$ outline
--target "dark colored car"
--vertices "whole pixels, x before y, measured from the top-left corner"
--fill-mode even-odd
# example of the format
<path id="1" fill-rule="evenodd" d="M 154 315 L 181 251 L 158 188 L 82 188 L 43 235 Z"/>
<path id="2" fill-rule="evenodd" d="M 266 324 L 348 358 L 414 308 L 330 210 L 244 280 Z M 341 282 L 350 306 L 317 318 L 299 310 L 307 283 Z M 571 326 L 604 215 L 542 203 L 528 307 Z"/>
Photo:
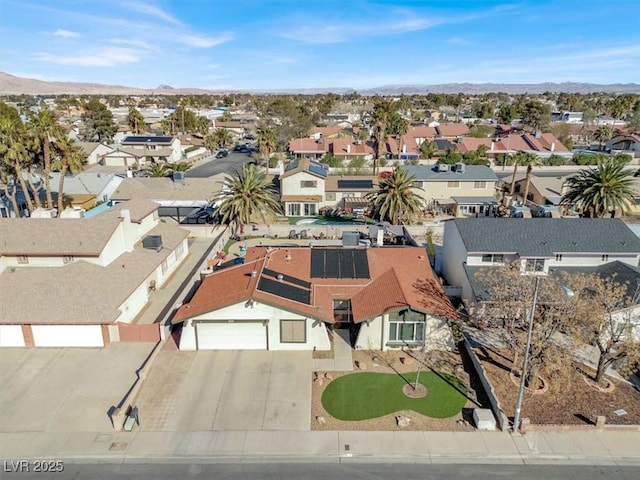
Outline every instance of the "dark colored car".
<path id="1" fill-rule="evenodd" d="M 225 149 L 218 151 L 215 156 L 217 158 L 222 158 L 228 156 L 228 151 Z"/>

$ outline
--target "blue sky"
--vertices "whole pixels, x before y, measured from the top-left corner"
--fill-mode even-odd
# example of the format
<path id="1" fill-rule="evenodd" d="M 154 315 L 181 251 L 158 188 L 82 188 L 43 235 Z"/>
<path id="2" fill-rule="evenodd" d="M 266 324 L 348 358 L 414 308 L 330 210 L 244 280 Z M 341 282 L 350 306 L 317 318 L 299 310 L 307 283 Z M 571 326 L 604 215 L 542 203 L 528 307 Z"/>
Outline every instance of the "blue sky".
<path id="1" fill-rule="evenodd" d="M 640 82 L 640 36 L 637 0 L 569 0 L 481 1 L 257 0 L 0 0 L 0 70 L 11 74 L 45 80 L 105 83 L 150 88 L 163 84 L 171 86 L 230 89 L 274 89 L 348 87 L 357 89 L 394 84 L 425 84 L 459 82 L 533 83 L 570 81 L 599 83 Z"/>

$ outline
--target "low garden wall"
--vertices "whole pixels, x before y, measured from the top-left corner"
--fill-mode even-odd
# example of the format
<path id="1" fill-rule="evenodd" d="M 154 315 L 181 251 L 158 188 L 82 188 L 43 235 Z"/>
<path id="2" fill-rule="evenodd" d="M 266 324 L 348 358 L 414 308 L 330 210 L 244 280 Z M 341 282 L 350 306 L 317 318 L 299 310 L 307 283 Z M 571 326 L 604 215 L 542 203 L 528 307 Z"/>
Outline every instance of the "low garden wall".
<path id="1" fill-rule="evenodd" d="M 499 428 L 504 431 L 509 428 L 509 421 L 507 417 L 504 413 L 500 405 L 494 390 L 480 361 L 467 340 L 466 335 L 462 345 L 468 355 L 473 365 L 475 372 L 479 378 L 489 400 L 490 406 Z"/>
<path id="2" fill-rule="evenodd" d="M 521 424 L 521 432 L 523 433 L 537 431 L 545 432 L 572 431 L 587 431 L 604 430 L 611 431 L 615 430 L 624 431 L 640 431 L 640 425 L 630 424 L 623 425 L 615 424 L 606 424 L 606 417 L 602 416 L 598 416 L 594 424 L 577 424 L 573 425 L 567 424 L 532 424 L 529 418 L 523 418 Z"/>

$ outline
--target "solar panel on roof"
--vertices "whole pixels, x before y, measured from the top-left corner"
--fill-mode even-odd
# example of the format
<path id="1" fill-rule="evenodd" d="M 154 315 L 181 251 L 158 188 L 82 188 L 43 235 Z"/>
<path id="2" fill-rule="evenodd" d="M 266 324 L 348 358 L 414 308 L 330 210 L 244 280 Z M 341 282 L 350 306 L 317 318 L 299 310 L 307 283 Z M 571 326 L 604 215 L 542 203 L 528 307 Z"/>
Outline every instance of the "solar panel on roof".
<path id="1" fill-rule="evenodd" d="M 325 266 L 323 278 L 341 278 L 340 262 L 339 251 L 336 249 L 327 249 L 324 251 L 325 257 Z"/>
<path id="2" fill-rule="evenodd" d="M 310 172 L 314 173 L 321 176 L 326 177 L 328 173 L 326 169 L 323 167 L 319 165 L 315 164 L 311 164 L 308 168 Z"/>
<path id="3" fill-rule="evenodd" d="M 310 290 L 306 290 L 301 288 L 295 287 L 286 283 L 281 282 L 277 280 L 273 280 L 265 277 L 261 277 L 257 288 L 261 291 L 294 301 L 310 305 L 311 304 L 310 297 Z"/>
<path id="4" fill-rule="evenodd" d="M 365 250 L 358 249 L 318 248 L 313 248 L 311 258 L 311 278 L 370 278 L 370 274 L 367 255 Z"/>
<path id="5" fill-rule="evenodd" d="M 373 189 L 373 180 L 338 180 L 337 184 L 338 188 L 343 189 Z"/>
<path id="6" fill-rule="evenodd" d="M 355 278 L 370 278 L 370 274 L 367 255 L 365 250 L 353 250 L 354 254 Z"/>
<path id="7" fill-rule="evenodd" d="M 324 250 L 315 248 L 311 250 L 311 267 L 310 278 L 324 278 L 325 263 L 325 259 Z"/>
<path id="8" fill-rule="evenodd" d="M 123 141 L 123 143 L 171 143 L 173 137 L 165 136 L 127 136 Z"/>
<path id="9" fill-rule="evenodd" d="M 262 270 L 263 274 L 277 279 L 280 274 L 283 280 L 289 283 L 303 287 L 307 289 L 311 288 L 311 283 L 286 274 L 283 274 L 270 269 L 264 269 Z"/>

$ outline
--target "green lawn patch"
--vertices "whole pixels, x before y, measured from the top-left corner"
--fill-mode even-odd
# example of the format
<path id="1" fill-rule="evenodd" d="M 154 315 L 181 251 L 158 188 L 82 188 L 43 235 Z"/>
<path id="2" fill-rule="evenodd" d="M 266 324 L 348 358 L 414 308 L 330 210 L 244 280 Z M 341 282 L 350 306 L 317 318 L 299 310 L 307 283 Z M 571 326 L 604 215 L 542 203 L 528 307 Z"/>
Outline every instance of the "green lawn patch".
<path id="1" fill-rule="evenodd" d="M 422 371 L 418 380 L 429 390 L 426 397 L 414 399 L 407 397 L 402 391 L 403 386 L 410 382 L 415 382 L 417 372 L 397 374 L 366 372 L 350 374 L 337 378 L 328 385 L 322 395 L 322 403 L 327 412 L 339 420 L 357 421 L 375 418 L 403 410 L 412 410 L 423 415 L 435 418 L 449 418 L 459 413 L 467 401 L 465 388 L 458 379 L 450 375 L 438 372 Z"/>
<path id="2" fill-rule="evenodd" d="M 230 247 L 238 241 L 231 238 L 229 238 L 223 248 L 224 253 L 228 254 L 229 252 Z"/>

